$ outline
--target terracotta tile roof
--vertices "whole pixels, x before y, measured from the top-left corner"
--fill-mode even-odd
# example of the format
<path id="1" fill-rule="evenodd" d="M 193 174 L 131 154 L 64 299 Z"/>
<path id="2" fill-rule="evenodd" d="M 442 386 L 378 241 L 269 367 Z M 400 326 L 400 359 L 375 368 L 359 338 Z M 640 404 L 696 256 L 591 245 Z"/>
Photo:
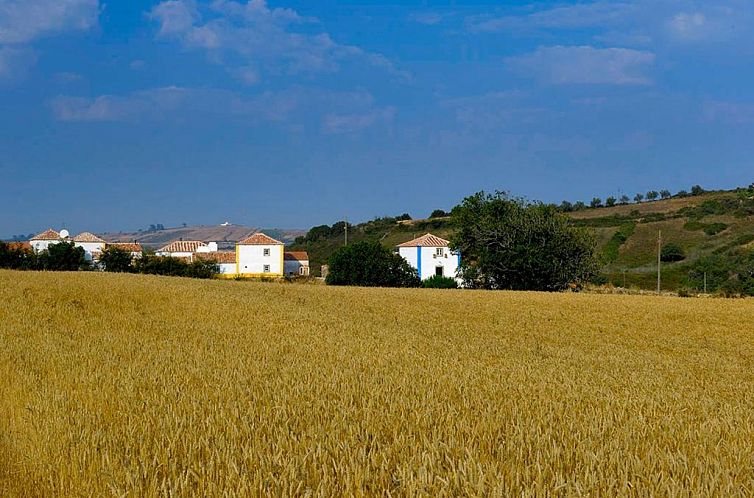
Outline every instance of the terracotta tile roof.
<path id="1" fill-rule="evenodd" d="M 43 232 L 34 236 L 29 240 L 60 240 L 60 234 L 56 231 L 51 228 Z"/>
<path id="2" fill-rule="evenodd" d="M 31 247 L 30 243 L 26 242 L 10 242 L 8 243 L 7 244 L 8 248 L 12 250 L 29 250 L 32 248 Z"/>
<path id="3" fill-rule="evenodd" d="M 245 239 L 239 242 L 240 245 L 284 245 L 284 243 L 270 237 L 263 233 L 259 232 L 253 234 Z"/>
<path id="4" fill-rule="evenodd" d="M 425 247 L 448 247 L 449 241 L 433 235 L 431 233 L 427 233 L 427 234 L 407 242 L 398 245 L 397 247 L 416 247 L 420 246 Z"/>
<path id="5" fill-rule="evenodd" d="M 104 243 L 104 240 L 89 232 L 83 232 L 71 239 L 76 242 L 85 242 L 100 243 Z"/>
<path id="6" fill-rule="evenodd" d="M 235 263 L 236 261 L 236 256 L 235 252 L 227 251 L 220 251 L 216 252 L 202 253 L 197 253 L 194 255 L 195 259 L 200 260 L 204 260 L 213 261 L 217 263 L 224 263 L 222 264 Z"/>
<path id="7" fill-rule="evenodd" d="M 206 245 L 201 241 L 174 241 L 169 244 L 159 249 L 157 252 L 166 252 L 170 253 L 185 252 L 191 253 L 195 252 L 198 247 Z"/>
<path id="8" fill-rule="evenodd" d="M 289 261 L 293 260 L 298 261 L 308 261 L 309 259 L 308 253 L 305 251 L 293 251 L 291 252 L 284 252 L 284 260 L 289 260 Z"/>
<path id="9" fill-rule="evenodd" d="M 107 243 L 106 246 L 109 247 L 114 247 L 125 251 L 134 253 L 138 252 L 138 253 L 142 252 L 142 248 L 141 244 L 137 243 Z"/>

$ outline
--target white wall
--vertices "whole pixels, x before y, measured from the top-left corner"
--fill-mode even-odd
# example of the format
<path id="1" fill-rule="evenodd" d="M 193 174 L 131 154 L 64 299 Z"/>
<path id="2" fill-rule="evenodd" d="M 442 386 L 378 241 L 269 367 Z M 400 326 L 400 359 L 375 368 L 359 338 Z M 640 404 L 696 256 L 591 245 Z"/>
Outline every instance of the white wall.
<path id="1" fill-rule="evenodd" d="M 258 274 L 269 273 L 272 275 L 282 275 L 284 270 L 283 265 L 283 257 L 284 245 L 237 245 L 237 250 L 239 267 L 238 268 L 239 274 Z M 269 249 L 269 256 L 264 256 L 264 249 Z M 269 265 L 269 272 L 264 272 L 264 265 Z"/>
<path id="2" fill-rule="evenodd" d="M 284 270 L 286 275 L 301 275 L 300 269 L 303 266 L 309 267 L 309 263 L 306 259 L 305 261 L 292 260 L 284 260 Z M 308 275 L 308 271 L 306 274 Z"/>
<path id="3" fill-rule="evenodd" d="M 31 248 L 36 252 L 40 252 L 47 249 L 51 245 L 62 241 L 48 240 L 35 240 L 30 242 Z"/>
<path id="4" fill-rule="evenodd" d="M 160 251 L 155 253 L 155 255 L 160 256 L 182 257 L 191 258 L 193 257 L 193 252 L 170 252 Z"/>
<path id="5" fill-rule="evenodd" d="M 419 269 L 419 260 L 421 260 L 421 273 L 420 278 L 424 280 L 436 275 L 436 267 L 443 267 L 443 276 L 458 279 L 456 274 L 459 264 L 459 258 L 457 254 L 453 254 L 448 247 L 439 248 L 435 247 L 399 247 L 399 254 L 414 268 Z M 442 250 L 442 255 L 437 255 L 438 248 Z"/>
<path id="6" fill-rule="evenodd" d="M 92 261 L 92 252 L 99 252 L 103 251 L 105 247 L 105 243 L 97 242 L 74 242 L 75 246 L 83 248 L 85 252 L 85 256 L 87 260 Z"/>
<path id="7" fill-rule="evenodd" d="M 236 264 L 234 263 L 221 263 L 219 264 L 218 265 L 220 274 L 235 274 L 236 272 Z"/>

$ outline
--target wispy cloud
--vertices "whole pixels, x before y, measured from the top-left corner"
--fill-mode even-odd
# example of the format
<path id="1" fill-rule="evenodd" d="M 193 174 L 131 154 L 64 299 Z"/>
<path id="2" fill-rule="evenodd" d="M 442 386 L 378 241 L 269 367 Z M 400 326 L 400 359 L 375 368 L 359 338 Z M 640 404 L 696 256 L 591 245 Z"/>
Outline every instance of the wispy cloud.
<path id="1" fill-rule="evenodd" d="M 525 55 L 506 58 L 509 67 L 522 74 L 550 84 L 598 84 L 621 85 L 647 85 L 653 82 L 647 74 L 655 59 L 655 55 L 650 52 L 621 48 L 597 48 L 590 46 L 554 46 L 552 47 L 540 47 L 537 51 Z"/>
<path id="2" fill-rule="evenodd" d="M 327 33 L 316 29 L 317 20 L 301 16 L 295 10 L 284 8 L 270 8 L 264 0 L 250 0 L 246 3 L 228 0 L 218 0 L 207 6 L 200 5 L 190 0 L 171 0 L 162 2 L 153 8 L 148 16 L 159 24 L 158 36 L 178 40 L 188 48 L 205 51 L 216 61 L 233 68 L 239 65 L 235 61 L 241 58 L 243 67 L 265 68 L 272 72 L 303 73 L 336 72 L 346 61 L 358 61 L 388 72 L 394 77 L 405 80 L 409 77 L 407 73 L 396 68 L 393 63 L 380 54 L 369 52 L 357 46 L 340 44 Z"/>
<path id="3" fill-rule="evenodd" d="M 169 120 L 184 116 L 193 120 L 203 116 L 221 116 L 240 120 L 251 125 L 270 123 L 299 128 L 308 125 L 331 134 L 355 133 L 376 125 L 391 122 L 395 113 L 394 107 L 378 107 L 370 93 L 361 91 L 340 92 L 302 88 L 293 88 L 276 92 L 263 92 L 253 95 L 218 89 L 202 89 L 171 86 L 140 91 L 124 95 L 102 95 L 93 98 L 61 95 L 49 102 L 56 120 L 70 122 L 135 122 Z"/>
<path id="4" fill-rule="evenodd" d="M 0 77 L 5 79 L 17 76 L 36 62 L 36 56 L 30 46 L 36 39 L 65 32 L 87 30 L 97 25 L 99 12 L 98 0 L 1 0 L 0 5 Z"/>
<path id="5" fill-rule="evenodd" d="M 443 21 L 444 17 L 441 13 L 429 11 L 424 12 L 417 12 L 410 15 L 410 19 L 418 23 L 431 26 L 439 24 Z"/>

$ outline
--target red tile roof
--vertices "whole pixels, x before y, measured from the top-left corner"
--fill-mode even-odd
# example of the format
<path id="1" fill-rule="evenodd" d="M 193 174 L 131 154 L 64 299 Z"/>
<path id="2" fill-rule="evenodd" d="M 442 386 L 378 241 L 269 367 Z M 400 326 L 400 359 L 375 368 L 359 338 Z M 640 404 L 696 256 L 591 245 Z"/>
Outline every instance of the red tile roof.
<path id="1" fill-rule="evenodd" d="M 7 243 L 8 248 L 12 250 L 29 250 L 31 249 L 31 245 L 27 242 L 11 242 Z"/>
<path id="2" fill-rule="evenodd" d="M 236 253 L 229 251 L 217 251 L 219 252 L 199 253 L 194 254 L 195 259 L 202 260 L 212 261 L 218 263 L 227 264 L 236 262 Z"/>
<path id="3" fill-rule="evenodd" d="M 76 242 L 85 242 L 100 243 L 104 243 L 104 240 L 89 232 L 83 232 L 71 239 Z"/>
<path id="4" fill-rule="evenodd" d="M 284 243 L 270 237 L 263 233 L 259 232 L 253 234 L 245 239 L 239 242 L 240 245 L 284 245 Z"/>
<path id="5" fill-rule="evenodd" d="M 423 247 L 448 247 L 449 241 L 433 235 L 431 233 L 427 233 L 427 234 L 407 242 L 398 245 L 397 247 L 416 247 L 420 246 Z"/>
<path id="6" fill-rule="evenodd" d="M 114 247 L 128 252 L 137 253 L 135 252 L 142 253 L 142 246 L 138 243 L 107 243 L 106 246 L 109 247 Z"/>
<path id="7" fill-rule="evenodd" d="M 166 252 L 171 253 L 186 252 L 191 253 L 195 252 L 198 247 L 206 245 L 201 241 L 174 241 L 169 244 L 159 249 L 157 252 Z"/>
<path id="8" fill-rule="evenodd" d="M 51 228 L 43 232 L 34 236 L 29 240 L 60 240 L 60 234 L 56 231 Z"/>
<path id="9" fill-rule="evenodd" d="M 308 253 L 305 251 L 294 251 L 290 252 L 284 252 L 284 260 L 293 261 L 291 260 L 300 261 L 308 261 L 309 259 Z"/>

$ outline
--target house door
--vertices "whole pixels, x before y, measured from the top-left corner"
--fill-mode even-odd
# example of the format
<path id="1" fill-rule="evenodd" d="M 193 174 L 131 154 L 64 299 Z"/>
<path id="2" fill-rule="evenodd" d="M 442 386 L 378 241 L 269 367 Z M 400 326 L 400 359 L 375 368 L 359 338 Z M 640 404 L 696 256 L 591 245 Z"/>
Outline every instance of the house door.
<path id="1" fill-rule="evenodd" d="M 442 266 L 437 266 L 435 270 L 435 276 L 444 276 L 444 267 Z"/>

